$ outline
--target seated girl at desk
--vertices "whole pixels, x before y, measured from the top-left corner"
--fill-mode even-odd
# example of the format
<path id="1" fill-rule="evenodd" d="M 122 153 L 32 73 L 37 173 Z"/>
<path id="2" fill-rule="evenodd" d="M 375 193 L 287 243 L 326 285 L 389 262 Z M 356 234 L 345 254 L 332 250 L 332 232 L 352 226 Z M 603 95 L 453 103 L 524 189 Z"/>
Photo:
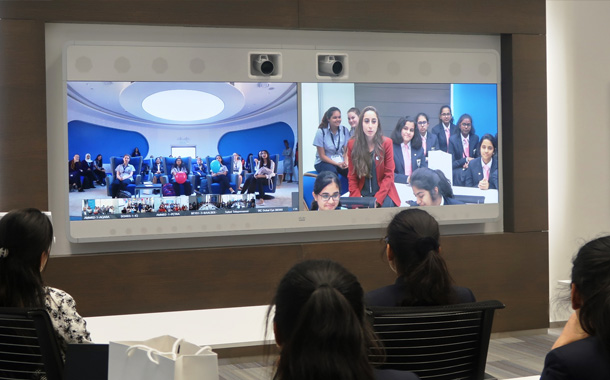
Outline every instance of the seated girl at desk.
<path id="1" fill-rule="evenodd" d="M 281 280 L 272 304 L 275 308 L 273 323 L 275 339 L 280 350 L 280 355 L 275 368 L 274 380 L 339 379 L 362 380 L 417 379 L 417 376 L 409 372 L 390 370 L 376 370 L 370 365 L 368 355 L 371 350 L 378 351 L 370 324 L 366 319 L 362 287 L 356 277 L 339 264 L 329 260 L 308 260 L 295 265 Z M 266 317 L 270 317 L 271 307 Z"/>
<path id="2" fill-rule="evenodd" d="M 482 190 L 494 189 L 498 189 L 498 172 L 497 149 L 496 139 L 490 134 L 486 134 L 480 139 L 479 149 L 478 149 L 480 157 L 473 160 L 469 163 L 468 168 L 465 173 L 465 186 L 470 187 L 477 187 Z"/>
<path id="3" fill-rule="evenodd" d="M 420 168 L 413 172 L 410 183 L 418 206 L 428 206 L 449 205 L 462 204 L 464 203 L 453 198 L 453 190 L 449 181 L 445 176 L 441 170 L 434 170 L 427 168 Z"/>
<path id="4" fill-rule="evenodd" d="M 79 343 L 90 342 L 90 335 L 86 328 L 86 322 L 76 311 L 74 299 L 67 293 L 61 290 L 43 285 L 42 273 L 47 264 L 53 239 L 53 227 L 48 217 L 37 209 L 31 208 L 11 211 L 0 220 L 0 307 L 18 307 L 46 309 L 50 317 L 60 349 L 64 355 L 68 343 Z"/>
<path id="5" fill-rule="evenodd" d="M 394 184 L 394 171 L 395 167 L 393 155 L 392 140 L 383 136 L 378 113 L 374 107 L 369 106 L 363 109 L 354 137 L 347 142 L 349 162 L 348 180 L 350 197 L 372 196 L 376 198 L 377 206 L 386 207 L 392 207 L 400 205 L 400 199 Z"/>

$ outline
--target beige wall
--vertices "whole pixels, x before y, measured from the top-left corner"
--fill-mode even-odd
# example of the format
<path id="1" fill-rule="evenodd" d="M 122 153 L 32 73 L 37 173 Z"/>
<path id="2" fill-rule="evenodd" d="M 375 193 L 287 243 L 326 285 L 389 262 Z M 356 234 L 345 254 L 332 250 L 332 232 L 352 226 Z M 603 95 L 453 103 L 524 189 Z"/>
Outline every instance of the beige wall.
<path id="1" fill-rule="evenodd" d="M 572 257 L 583 243 L 596 237 L 610 233 L 610 48 L 607 41 L 610 30 L 608 19 L 610 12 L 610 1 L 567 1 L 547 0 L 548 145 L 549 186 L 549 282 L 551 301 L 551 321 L 567 319 L 570 311 L 554 300 L 561 295 L 557 280 L 570 279 L 571 261 Z"/>

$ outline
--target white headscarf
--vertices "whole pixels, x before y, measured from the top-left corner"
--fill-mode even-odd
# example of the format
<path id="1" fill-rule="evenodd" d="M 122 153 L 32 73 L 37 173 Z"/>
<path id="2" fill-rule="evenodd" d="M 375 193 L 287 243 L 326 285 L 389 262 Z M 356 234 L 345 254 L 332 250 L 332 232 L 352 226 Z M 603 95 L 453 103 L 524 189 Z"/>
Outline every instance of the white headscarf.
<path id="1" fill-rule="evenodd" d="M 91 155 L 92 154 L 87 153 L 85 156 L 85 161 L 90 164 L 92 162 Z"/>

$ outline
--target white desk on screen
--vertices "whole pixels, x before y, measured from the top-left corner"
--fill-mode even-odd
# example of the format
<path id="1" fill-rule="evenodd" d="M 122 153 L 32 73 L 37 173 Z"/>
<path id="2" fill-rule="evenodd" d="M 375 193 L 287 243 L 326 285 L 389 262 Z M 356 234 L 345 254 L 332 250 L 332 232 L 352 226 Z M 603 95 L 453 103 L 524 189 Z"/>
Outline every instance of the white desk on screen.
<path id="1" fill-rule="evenodd" d="M 484 203 L 498 203 L 498 190 L 494 189 L 482 190 L 478 188 L 472 187 L 453 186 L 452 188 L 455 195 L 461 195 L 484 196 Z M 415 201 L 415 197 L 412 190 L 411 186 L 407 184 L 399 183 L 394 183 L 398 193 L 401 200 L 401 206 L 405 206 L 405 201 Z"/>
<path id="2" fill-rule="evenodd" d="M 140 341 L 163 335 L 169 335 L 179 338 L 183 338 L 192 343 L 202 346 L 208 345 L 215 349 L 257 346 L 274 343 L 272 323 L 269 327 L 267 339 L 265 336 L 265 321 L 268 305 L 259 306 L 168 312 L 120 315 L 116 316 L 90 317 L 86 318 L 88 328 L 94 343 L 107 343 L 111 341 Z"/>

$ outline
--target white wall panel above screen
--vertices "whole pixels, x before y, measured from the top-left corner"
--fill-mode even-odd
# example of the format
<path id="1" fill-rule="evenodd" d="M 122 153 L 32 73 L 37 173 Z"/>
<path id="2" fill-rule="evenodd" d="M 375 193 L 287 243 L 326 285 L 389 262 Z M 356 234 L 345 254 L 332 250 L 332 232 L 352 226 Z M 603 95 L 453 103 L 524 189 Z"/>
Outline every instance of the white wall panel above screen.
<path id="1" fill-rule="evenodd" d="M 307 171 L 311 165 L 311 143 L 322 113 L 332 101 L 326 98 L 333 92 L 333 84 L 342 83 L 352 89 L 357 83 L 416 84 L 485 84 L 495 85 L 497 106 L 497 134 L 501 137 L 499 36 L 460 36 L 228 29 L 180 28 L 117 26 L 49 25 L 47 29 L 47 47 L 49 143 L 56 146 L 49 154 L 51 204 L 54 214 L 66 221 L 66 234 L 73 243 L 107 241 L 110 245 L 70 244 L 63 251 L 76 252 L 116 251 L 153 248 L 130 240 L 163 239 L 157 247 L 175 247 L 175 241 L 165 239 L 182 238 L 179 247 L 237 245 L 281 241 L 287 242 L 333 240 L 328 231 L 342 231 L 341 239 L 378 237 L 380 229 L 398 209 L 344 210 L 328 213 L 311 212 L 303 209 L 303 182 L 294 188 L 299 197 L 295 211 L 231 215 L 207 215 L 96 220 L 69 220 L 69 195 L 65 191 L 65 162 L 69 160 L 66 124 L 72 120 L 82 120 L 88 112 L 85 106 L 66 112 L 67 85 L 72 82 L 117 83 L 165 82 L 171 87 L 171 83 L 229 83 L 234 86 L 244 83 L 295 84 L 298 95 L 298 115 L 295 122 L 295 140 L 299 143 L 300 167 Z M 500 201 L 492 204 L 426 208 L 444 224 L 443 230 L 450 233 L 497 232 L 502 230 L 501 211 L 502 187 L 493 194 Z M 208 141 L 193 128 L 192 134 L 183 126 L 173 137 L 160 132 L 161 143 L 151 142 L 151 155 L 168 155 L 173 146 L 196 147 L 196 155 L 214 154 L 219 144 L 217 136 Z M 250 55 L 271 52 L 280 62 L 278 75 L 253 77 L 250 67 Z M 345 72 L 335 77 L 319 75 L 317 59 L 322 54 L 342 56 Z M 120 128 L 147 135 L 154 126 L 140 122 L 136 127 L 125 127 L 130 122 L 119 121 Z M 347 125 L 347 105 L 355 102 L 352 98 L 335 101 L 344 113 L 342 125 Z M 316 92 L 316 83 L 328 83 L 329 88 L 305 99 L 303 94 Z M 290 111 L 283 111 L 281 119 L 291 119 Z M 384 135 L 394 126 L 385 124 Z M 103 127 L 108 120 L 97 119 Z M 410 188 L 402 190 L 411 198 Z M 229 242 L 222 237 L 237 236 Z M 431 123 L 439 115 L 431 114 Z M 160 151 L 163 144 L 167 144 L 167 150 Z"/>

